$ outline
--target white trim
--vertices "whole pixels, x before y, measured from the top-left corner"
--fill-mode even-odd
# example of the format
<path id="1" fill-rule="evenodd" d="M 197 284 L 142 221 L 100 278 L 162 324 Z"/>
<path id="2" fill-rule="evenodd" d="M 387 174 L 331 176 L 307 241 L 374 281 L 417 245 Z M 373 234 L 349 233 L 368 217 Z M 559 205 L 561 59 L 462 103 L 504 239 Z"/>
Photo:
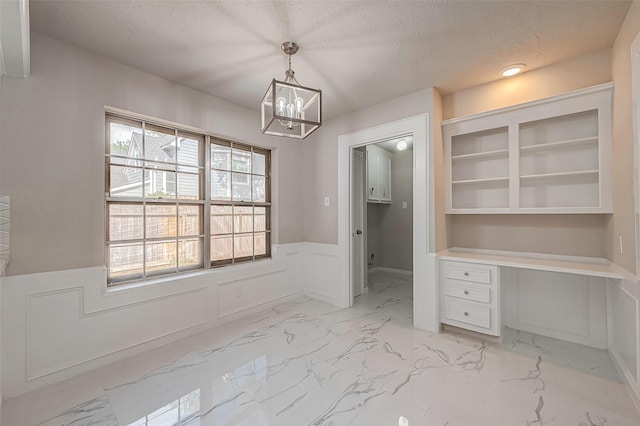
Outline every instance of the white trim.
<path id="1" fill-rule="evenodd" d="M 611 82 L 606 83 L 586 88 L 577 90 L 554 96 L 542 99 L 502 108 L 480 113 L 458 117 L 442 121 L 443 126 L 451 124 L 463 122 L 471 119 L 475 119 L 509 112 L 517 111 L 536 106 L 540 106 L 589 94 L 604 92 L 613 89 L 615 83 Z"/>
<path id="2" fill-rule="evenodd" d="M 26 78 L 30 76 L 30 35 L 29 4 L 29 0 L 2 0 L 0 3 L 0 29 L 2 30 L 0 34 L 0 44 L 2 47 L 0 51 L 0 70 L 2 74 L 8 74 L 20 78 Z"/>
<path id="3" fill-rule="evenodd" d="M 386 272 L 400 274 L 409 276 L 413 274 L 413 271 L 409 270 L 405 270 L 392 268 L 382 267 L 375 267 L 368 270 L 368 273 L 381 272 Z"/>
<path id="4" fill-rule="evenodd" d="M 414 144 L 413 151 L 413 231 L 414 235 L 413 242 L 413 287 L 414 301 L 420 301 L 420 304 L 414 302 L 414 327 L 436 332 L 439 330 L 439 310 L 435 254 L 429 252 L 430 242 L 435 240 L 432 232 L 435 228 L 435 220 L 433 200 L 434 188 L 432 144 L 429 140 L 429 114 L 422 114 L 348 134 L 340 135 L 338 139 L 338 215 L 339 297 L 342 306 L 347 307 L 353 303 L 352 286 L 352 276 L 350 272 L 351 246 L 350 230 L 351 206 L 351 150 L 356 147 L 401 135 L 413 135 Z"/>
<path id="5" fill-rule="evenodd" d="M 640 412 L 640 306 L 638 290 L 635 280 L 628 282 L 634 285 L 629 285 L 625 279 L 620 282 L 614 283 L 618 285 L 608 286 L 607 293 L 607 349 L 617 371 L 627 386 L 628 392 L 638 411 Z M 613 342 L 613 321 L 612 314 L 613 310 L 612 301 L 612 291 L 620 291 L 635 302 L 636 335 L 634 336 L 636 340 L 636 373 L 638 377 L 634 377 L 622 357 L 618 349 Z"/>

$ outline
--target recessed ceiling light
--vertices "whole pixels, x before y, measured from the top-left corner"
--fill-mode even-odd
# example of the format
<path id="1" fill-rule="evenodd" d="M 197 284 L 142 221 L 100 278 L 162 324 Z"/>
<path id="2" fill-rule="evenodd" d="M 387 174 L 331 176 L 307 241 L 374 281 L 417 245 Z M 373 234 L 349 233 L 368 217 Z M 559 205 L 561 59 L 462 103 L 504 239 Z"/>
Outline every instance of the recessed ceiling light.
<path id="1" fill-rule="evenodd" d="M 526 66 L 525 64 L 519 63 L 520 64 L 516 64 L 510 65 L 502 69 L 499 74 L 502 76 L 507 77 L 515 75 L 523 71 Z"/>
<path id="2" fill-rule="evenodd" d="M 405 140 L 403 139 L 401 139 L 397 144 L 396 146 L 398 151 L 402 151 L 406 149 L 407 148 L 407 144 Z"/>

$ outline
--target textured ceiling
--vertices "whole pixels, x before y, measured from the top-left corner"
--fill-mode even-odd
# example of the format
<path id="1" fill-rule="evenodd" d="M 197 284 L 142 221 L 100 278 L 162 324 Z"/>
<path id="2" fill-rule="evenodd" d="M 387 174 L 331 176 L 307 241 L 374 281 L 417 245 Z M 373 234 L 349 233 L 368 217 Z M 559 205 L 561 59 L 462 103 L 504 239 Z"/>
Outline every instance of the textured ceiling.
<path id="1" fill-rule="evenodd" d="M 631 2 L 610 1 L 312 1 L 273 2 L 269 1 L 35 1 L 30 2 L 32 30 L 100 54 L 187 86 L 256 110 L 269 82 L 274 78 L 283 79 L 287 60 L 278 47 L 285 39 L 298 42 L 302 49 L 293 58 L 293 68 L 301 84 L 323 90 L 323 113 L 326 118 L 428 87 L 438 87 L 444 94 L 496 80 L 499 70 L 510 63 L 524 62 L 528 70 L 612 46 Z"/>

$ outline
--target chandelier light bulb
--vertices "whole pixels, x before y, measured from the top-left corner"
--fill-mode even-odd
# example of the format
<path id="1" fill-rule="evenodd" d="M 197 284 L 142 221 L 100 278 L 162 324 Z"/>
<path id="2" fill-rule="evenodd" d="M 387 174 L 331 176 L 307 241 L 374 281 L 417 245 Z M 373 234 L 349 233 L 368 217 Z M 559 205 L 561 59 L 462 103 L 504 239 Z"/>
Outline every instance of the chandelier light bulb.
<path id="1" fill-rule="evenodd" d="M 290 41 L 282 43 L 281 48 L 284 54 L 288 56 L 288 67 L 285 73 L 285 78 L 281 81 L 273 79 L 261 103 L 262 132 L 266 134 L 303 139 L 321 126 L 321 104 L 321 91 L 300 85 L 291 66 L 291 57 L 298 51 L 299 47 L 296 43 Z"/>

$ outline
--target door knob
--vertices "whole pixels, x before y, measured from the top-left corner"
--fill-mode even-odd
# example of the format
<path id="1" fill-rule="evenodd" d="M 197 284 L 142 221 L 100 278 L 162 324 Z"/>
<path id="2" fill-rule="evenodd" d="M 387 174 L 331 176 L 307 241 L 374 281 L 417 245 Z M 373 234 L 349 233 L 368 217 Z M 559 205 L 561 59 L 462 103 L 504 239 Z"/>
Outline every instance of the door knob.
<path id="1" fill-rule="evenodd" d="M 356 229 L 356 234 L 359 235 L 360 235 L 364 232 L 363 231 L 358 229 L 357 231 Z"/>

